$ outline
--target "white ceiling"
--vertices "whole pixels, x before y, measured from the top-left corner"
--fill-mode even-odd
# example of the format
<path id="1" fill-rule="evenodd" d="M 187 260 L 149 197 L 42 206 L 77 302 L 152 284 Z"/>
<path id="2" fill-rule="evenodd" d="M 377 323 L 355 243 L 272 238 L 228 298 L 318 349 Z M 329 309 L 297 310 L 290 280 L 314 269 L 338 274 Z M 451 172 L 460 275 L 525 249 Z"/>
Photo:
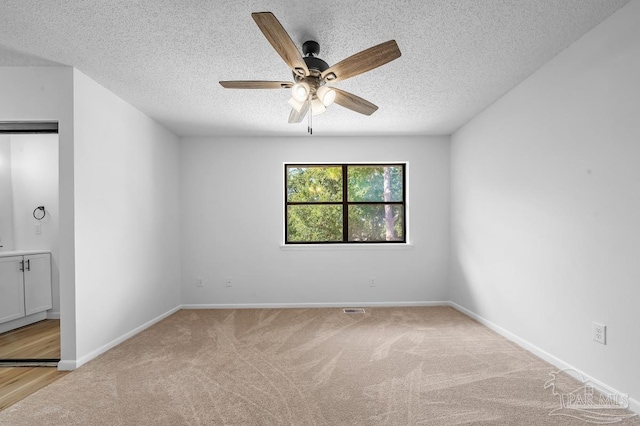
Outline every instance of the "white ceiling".
<path id="1" fill-rule="evenodd" d="M 307 124 L 287 124 L 289 90 L 223 90 L 218 80 L 292 80 L 290 71 L 256 26 L 250 14 L 255 11 L 273 11 L 298 47 L 308 38 L 320 42 L 320 57 L 331 65 L 370 46 L 395 38 L 403 55 L 399 59 L 335 86 L 364 98 L 380 107 L 370 118 L 333 104 L 325 114 L 314 117 L 314 135 L 423 135 L 450 134 L 630 0 L 326 0 L 322 1 L 174 0 L 3 0 L 0 4 L 0 65 L 72 65 L 180 135 L 303 135 Z"/>

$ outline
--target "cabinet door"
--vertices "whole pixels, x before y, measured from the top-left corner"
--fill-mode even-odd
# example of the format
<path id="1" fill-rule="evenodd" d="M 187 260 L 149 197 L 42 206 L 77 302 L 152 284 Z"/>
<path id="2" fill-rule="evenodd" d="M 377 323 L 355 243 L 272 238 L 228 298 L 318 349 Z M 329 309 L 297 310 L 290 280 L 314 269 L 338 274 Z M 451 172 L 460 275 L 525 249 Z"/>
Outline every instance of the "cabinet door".
<path id="1" fill-rule="evenodd" d="M 9 257 L 0 257 L 0 323 L 9 321 L 20 318 L 25 316 L 24 291 L 23 273 L 21 269 L 22 256 L 13 256 Z"/>
<path id="2" fill-rule="evenodd" d="M 24 291 L 26 316 L 35 313 L 45 311 L 52 308 L 51 271 L 50 254 L 24 255 L 25 268 L 24 275 Z"/>

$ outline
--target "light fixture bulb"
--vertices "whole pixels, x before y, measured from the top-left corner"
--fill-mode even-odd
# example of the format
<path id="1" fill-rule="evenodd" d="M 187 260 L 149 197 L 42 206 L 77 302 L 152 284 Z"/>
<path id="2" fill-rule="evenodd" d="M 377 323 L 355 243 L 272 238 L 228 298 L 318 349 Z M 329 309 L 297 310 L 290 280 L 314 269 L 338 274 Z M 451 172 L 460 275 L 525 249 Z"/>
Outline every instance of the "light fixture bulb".
<path id="1" fill-rule="evenodd" d="M 325 105 L 316 97 L 314 97 L 311 102 L 311 107 L 313 116 L 318 115 L 323 113 L 327 110 L 326 109 Z"/>
<path id="2" fill-rule="evenodd" d="M 288 102 L 290 106 L 298 112 L 300 112 L 305 102 L 300 102 L 293 98 L 293 97 L 291 98 L 290 98 Z"/>
<path id="3" fill-rule="evenodd" d="M 317 93 L 318 97 L 324 105 L 328 107 L 330 105 L 334 102 L 336 95 L 336 91 L 326 86 L 322 86 L 318 88 Z"/>
<path id="4" fill-rule="evenodd" d="M 305 82 L 300 82 L 292 85 L 292 95 L 295 100 L 299 102 L 304 102 L 308 98 L 310 91 L 309 85 Z"/>

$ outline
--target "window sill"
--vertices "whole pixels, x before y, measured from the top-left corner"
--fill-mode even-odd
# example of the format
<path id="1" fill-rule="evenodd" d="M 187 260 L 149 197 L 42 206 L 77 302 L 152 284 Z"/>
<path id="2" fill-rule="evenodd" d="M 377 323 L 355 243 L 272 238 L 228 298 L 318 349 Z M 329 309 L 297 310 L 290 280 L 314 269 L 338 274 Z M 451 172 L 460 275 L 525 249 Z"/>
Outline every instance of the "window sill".
<path id="1" fill-rule="evenodd" d="M 407 243 L 395 243 L 391 244 L 379 243 L 373 244 L 281 244 L 280 249 L 284 251 L 307 251 L 322 250 L 326 251 L 345 250 L 407 250 L 413 248 L 413 244 Z"/>

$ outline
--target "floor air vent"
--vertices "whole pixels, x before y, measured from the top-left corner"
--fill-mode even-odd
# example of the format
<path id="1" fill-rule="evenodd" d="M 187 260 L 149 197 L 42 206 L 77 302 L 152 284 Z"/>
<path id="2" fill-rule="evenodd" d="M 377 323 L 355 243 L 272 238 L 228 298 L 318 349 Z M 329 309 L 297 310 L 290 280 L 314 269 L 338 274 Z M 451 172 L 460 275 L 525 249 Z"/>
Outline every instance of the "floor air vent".
<path id="1" fill-rule="evenodd" d="M 343 309 L 343 312 L 349 314 L 364 314 L 365 312 L 366 311 L 362 308 L 347 308 Z"/>

